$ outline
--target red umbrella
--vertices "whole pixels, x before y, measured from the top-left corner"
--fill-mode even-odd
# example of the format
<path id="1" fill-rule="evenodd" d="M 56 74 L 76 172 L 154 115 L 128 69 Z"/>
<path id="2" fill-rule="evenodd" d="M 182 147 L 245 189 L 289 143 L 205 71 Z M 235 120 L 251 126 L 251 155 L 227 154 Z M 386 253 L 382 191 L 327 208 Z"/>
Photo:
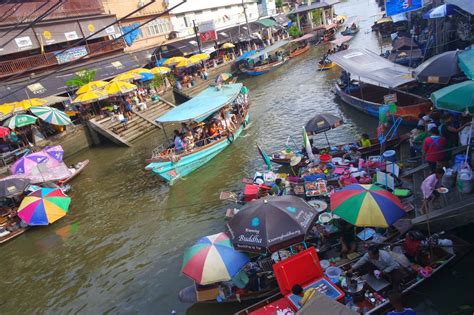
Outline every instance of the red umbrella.
<path id="1" fill-rule="evenodd" d="M 10 130 L 9 128 L 1 127 L 0 128 L 0 138 L 4 138 L 9 135 L 10 135 Z"/>

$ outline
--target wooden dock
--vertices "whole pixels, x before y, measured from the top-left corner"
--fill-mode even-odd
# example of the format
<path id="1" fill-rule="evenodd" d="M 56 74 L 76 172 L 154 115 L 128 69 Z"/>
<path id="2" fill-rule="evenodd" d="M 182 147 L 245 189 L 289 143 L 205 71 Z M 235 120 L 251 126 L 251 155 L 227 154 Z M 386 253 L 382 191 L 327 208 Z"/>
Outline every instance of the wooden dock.
<path id="1" fill-rule="evenodd" d="M 147 103 L 148 109 L 144 111 L 134 112 L 133 118 L 126 123 L 123 123 L 112 119 L 112 117 L 100 118 L 94 118 L 89 120 L 88 124 L 91 129 L 114 143 L 123 146 L 132 146 L 133 142 L 148 134 L 158 128 L 162 128 L 155 121 L 156 119 L 164 114 L 174 107 L 176 106 L 168 101 L 161 98 L 158 101 Z"/>

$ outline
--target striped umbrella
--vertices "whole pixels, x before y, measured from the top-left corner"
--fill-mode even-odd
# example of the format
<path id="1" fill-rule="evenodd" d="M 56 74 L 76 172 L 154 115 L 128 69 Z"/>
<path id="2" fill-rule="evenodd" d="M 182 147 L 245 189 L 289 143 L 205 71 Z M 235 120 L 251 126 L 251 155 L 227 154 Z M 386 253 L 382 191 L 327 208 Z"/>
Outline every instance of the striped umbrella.
<path id="1" fill-rule="evenodd" d="M 203 285 L 229 280 L 237 274 L 249 261 L 248 257 L 244 254 L 235 250 L 229 238 L 226 233 L 218 233 L 218 234 L 207 236 L 200 239 L 191 247 L 185 250 L 182 268 L 181 272 L 192 279 L 197 283 Z"/>
<path id="2" fill-rule="evenodd" d="M 71 120 L 67 114 L 55 108 L 51 107 L 31 107 L 30 110 L 33 114 L 42 120 L 50 124 L 63 126 L 72 124 Z"/>
<path id="3" fill-rule="evenodd" d="M 70 204 L 71 198 L 64 194 L 61 189 L 53 188 L 42 188 L 35 191 L 23 199 L 18 210 L 18 215 L 27 225 L 48 225 L 65 216 L 68 210 Z"/>
<path id="4" fill-rule="evenodd" d="M 16 129 L 14 128 L 22 127 L 33 124 L 36 122 L 37 118 L 33 116 L 24 114 L 18 114 L 14 116 L 13 116 L 7 120 L 3 123 L 3 126 L 8 127 L 11 129 Z"/>
<path id="5" fill-rule="evenodd" d="M 366 185 L 354 184 L 345 187 L 340 191 L 333 194 L 330 199 L 331 205 L 331 209 L 333 213 L 350 223 L 356 226 L 362 227 L 366 226 L 371 227 L 386 227 L 390 226 L 406 214 L 398 197 L 377 185 Z"/>

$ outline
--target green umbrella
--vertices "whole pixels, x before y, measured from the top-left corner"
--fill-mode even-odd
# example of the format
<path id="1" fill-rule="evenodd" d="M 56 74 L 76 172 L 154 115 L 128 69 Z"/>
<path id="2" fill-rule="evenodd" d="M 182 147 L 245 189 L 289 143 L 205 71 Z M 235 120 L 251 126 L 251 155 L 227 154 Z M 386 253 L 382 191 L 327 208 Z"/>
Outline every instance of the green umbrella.
<path id="1" fill-rule="evenodd" d="M 30 110 L 34 115 L 38 117 L 44 121 L 54 125 L 61 125 L 61 126 L 73 124 L 67 114 L 55 108 L 51 107 L 41 106 L 43 107 L 31 107 Z"/>
<path id="2" fill-rule="evenodd" d="M 10 118 L 3 123 L 3 126 L 8 127 L 11 129 L 16 129 L 14 128 L 22 127 L 33 124 L 36 122 L 37 118 L 33 116 L 24 114 L 19 114 Z"/>
<path id="3" fill-rule="evenodd" d="M 458 112 L 464 112 L 468 111 L 470 114 L 474 114 L 474 81 L 466 81 L 464 82 L 448 86 L 432 93 L 430 97 L 436 108 L 440 109 L 453 111 Z"/>

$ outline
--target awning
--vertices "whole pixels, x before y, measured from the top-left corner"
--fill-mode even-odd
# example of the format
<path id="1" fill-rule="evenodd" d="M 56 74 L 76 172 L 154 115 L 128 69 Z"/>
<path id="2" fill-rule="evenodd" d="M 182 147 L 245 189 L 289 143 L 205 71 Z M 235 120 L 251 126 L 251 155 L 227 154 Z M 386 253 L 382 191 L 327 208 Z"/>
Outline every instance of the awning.
<path id="1" fill-rule="evenodd" d="M 415 80 L 411 75 L 411 69 L 391 62 L 375 53 L 368 50 L 358 49 L 348 49 L 328 56 L 329 59 L 333 61 L 348 72 L 355 76 L 360 77 L 360 80 L 371 84 L 380 85 L 392 88 L 411 82 Z"/>
<path id="2" fill-rule="evenodd" d="M 474 15 L 474 1 L 470 0 L 445 0 L 444 2 L 447 4 L 451 4 L 456 6 L 463 10 L 463 11 L 467 12 L 472 15 Z"/>
<path id="3" fill-rule="evenodd" d="M 66 93 L 69 87 L 64 83 L 75 76 L 75 72 L 82 70 L 85 65 L 78 65 L 73 68 L 68 68 L 58 72 L 39 81 L 38 83 L 30 84 L 23 82 L 12 84 L 8 84 L 8 82 L 3 82 L 0 86 L 0 99 L 2 103 L 18 101 L 34 97 L 45 98 L 51 95 L 57 95 Z M 87 68 L 97 70 L 95 80 L 105 80 L 113 77 L 119 74 L 142 66 L 133 55 L 126 54 L 122 54 L 111 57 L 108 57 L 94 63 L 87 64 Z M 20 88 L 20 90 L 10 95 L 10 93 Z"/>
<path id="4" fill-rule="evenodd" d="M 106 18 L 87 19 L 89 20 L 79 21 L 80 25 L 85 37 L 87 37 L 92 34 L 105 27 L 108 25 L 113 24 L 113 25 L 108 27 L 100 32 L 92 36 L 91 39 L 103 37 L 108 36 L 112 36 L 117 35 L 118 37 L 121 33 L 117 26 L 115 17 L 104 17 Z"/>
<path id="5" fill-rule="evenodd" d="M 392 46 L 392 51 L 399 50 L 409 50 L 413 48 L 418 48 L 418 44 L 412 38 L 403 36 L 404 37 L 398 37 L 393 41 Z"/>
<path id="6" fill-rule="evenodd" d="M 283 26 L 286 26 L 291 20 L 284 14 L 281 14 L 271 17 L 279 24 Z"/>
<path id="7" fill-rule="evenodd" d="M 263 19 L 255 21 L 256 23 L 260 24 L 265 27 L 273 27 L 277 26 L 277 25 L 276 21 L 270 18 L 266 18 L 264 19 Z"/>
<path id="8" fill-rule="evenodd" d="M 5 55 L 12 54 L 23 51 L 36 49 L 40 47 L 38 42 L 32 29 L 30 28 L 25 31 L 19 35 L 21 28 L 19 28 L 11 31 L 9 27 L 5 29 L 0 29 L 0 35 L 1 39 L 0 46 L 0 55 Z"/>
<path id="9" fill-rule="evenodd" d="M 190 100 L 174 108 L 156 120 L 156 122 L 160 123 L 183 122 L 195 120 L 209 115 L 232 102 L 238 95 L 242 87 L 241 82 L 236 84 L 223 85 L 219 91 L 215 86 L 211 86 L 201 92 Z"/>
<path id="10" fill-rule="evenodd" d="M 296 9 L 288 13 L 288 14 L 292 14 L 301 13 L 314 10 L 320 8 L 331 6 L 337 3 L 339 3 L 339 0 L 324 0 L 324 1 L 313 3 L 309 5 L 301 5 L 296 8 Z"/>
<path id="11" fill-rule="evenodd" d="M 70 99 L 67 97 L 59 96 L 55 95 L 51 95 L 44 98 L 43 99 L 47 100 L 47 103 L 45 105 L 51 106 L 52 105 L 61 103 L 66 102 Z"/>
<path id="12" fill-rule="evenodd" d="M 312 33 L 304 35 L 303 36 L 296 39 L 290 41 L 291 43 L 298 42 L 311 39 L 312 38 L 316 35 L 314 34 L 310 34 Z"/>
<path id="13" fill-rule="evenodd" d="M 399 22 L 406 21 L 408 20 L 407 16 L 405 12 L 401 13 L 391 16 L 393 23 L 397 23 Z"/>
<path id="14" fill-rule="evenodd" d="M 238 61 L 244 60 L 251 56 L 257 52 L 256 50 L 252 50 L 245 52 L 234 61 L 236 62 L 240 62 Z"/>
<path id="15" fill-rule="evenodd" d="M 458 54 L 458 63 L 460 68 L 469 79 L 474 80 L 474 50 L 470 48 L 470 50 L 463 51 Z"/>
<path id="16" fill-rule="evenodd" d="M 78 22 L 73 20 L 73 22 L 69 22 L 54 24 L 44 24 L 33 27 L 38 38 L 42 44 L 46 46 L 49 45 L 81 39 L 83 38 L 82 32 Z"/>
<path id="17" fill-rule="evenodd" d="M 334 40 L 330 41 L 330 43 L 336 45 L 340 45 L 346 42 L 347 42 L 352 39 L 353 36 L 345 35 L 347 36 L 344 36 L 337 38 Z"/>
<path id="18" fill-rule="evenodd" d="M 289 42 L 285 40 L 281 40 L 283 41 L 279 41 L 272 45 L 267 47 L 264 49 L 259 51 L 253 55 L 247 58 L 253 60 L 255 60 L 254 61 L 258 59 L 262 56 L 278 49 L 288 44 Z"/>

